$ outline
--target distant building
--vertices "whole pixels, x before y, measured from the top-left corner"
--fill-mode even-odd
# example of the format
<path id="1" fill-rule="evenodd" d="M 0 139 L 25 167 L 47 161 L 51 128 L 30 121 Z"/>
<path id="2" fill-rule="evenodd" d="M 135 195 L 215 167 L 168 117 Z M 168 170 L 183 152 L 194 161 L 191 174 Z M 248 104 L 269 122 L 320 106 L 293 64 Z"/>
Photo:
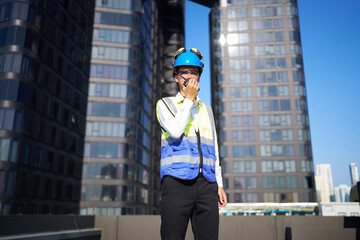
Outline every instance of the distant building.
<path id="1" fill-rule="evenodd" d="M 326 185 L 325 182 L 324 178 L 323 176 L 319 176 L 315 175 L 315 183 L 316 187 L 317 199 L 319 202 L 330 202 L 330 194 L 329 190 Z"/>
<path id="2" fill-rule="evenodd" d="M 242 215 L 274 215 L 313 215 L 318 214 L 318 210 L 319 203 L 315 202 L 294 202 L 290 203 L 229 203 L 224 207 L 219 210 L 221 216 Z"/>
<path id="3" fill-rule="evenodd" d="M 356 184 L 359 180 L 358 169 L 357 165 L 354 163 L 350 163 L 350 167 L 349 165 L 350 171 L 351 183 L 352 187 L 354 185 L 356 185 Z"/>
<path id="4" fill-rule="evenodd" d="M 38 1 L 23 0 L 21 1 L 0 1 L 0 214 L 58 214 L 79 213 L 83 149 L 84 145 L 86 111 L 94 10 L 95 0 L 80 1 L 70 0 Z"/>
<path id="5" fill-rule="evenodd" d="M 220 154 L 223 170 L 224 185 L 230 202 L 309 202 L 316 201 L 314 179 L 309 120 L 303 62 L 297 1 L 293 0 L 274 0 L 270 1 L 244 0 L 228 1 L 213 1 L 210 19 L 211 69 L 212 105 L 218 133 Z M 196 1 L 200 3 L 205 1 Z"/>
<path id="6" fill-rule="evenodd" d="M 329 202 L 334 201 L 333 181 L 332 178 L 331 169 L 331 165 L 329 164 L 319 164 L 317 165 L 316 166 L 316 170 L 315 181 L 316 189 L 318 196 L 318 201 L 321 202 Z"/>
<path id="7" fill-rule="evenodd" d="M 176 84 L 172 76 L 172 65 L 173 55 L 179 48 L 184 46 L 184 0 L 164 1 L 138 0 L 110 0 L 104 1 L 96 0 L 88 104 L 81 198 L 81 215 L 114 215 L 159 214 L 160 188 L 160 127 L 156 118 L 155 106 L 158 99 L 163 96 L 176 94 Z"/>
<path id="8" fill-rule="evenodd" d="M 321 203 L 319 204 L 321 216 L 354 216 L 359 217 L 360 215 L 360 207 L 359 203 L 352 202 L 348 202 L 344 203 L 345 202 L 333 202 L 329 203 Z"/>
<path id="9" fill-rule="evenodd" d="M 335 202 L 349 202 L 350 191 L 351 187 L 347 185 L 341 185 L 334 187 L 334 190 Z"/>

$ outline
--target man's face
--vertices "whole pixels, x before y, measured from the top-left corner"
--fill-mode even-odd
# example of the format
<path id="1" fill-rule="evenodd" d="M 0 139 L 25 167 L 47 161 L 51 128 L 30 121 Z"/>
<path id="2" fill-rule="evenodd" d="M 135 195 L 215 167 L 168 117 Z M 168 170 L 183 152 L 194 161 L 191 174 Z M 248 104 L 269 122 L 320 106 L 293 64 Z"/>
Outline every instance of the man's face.
<path id="1" fill-rule="evenodd" d="M 175 76 L 175 81 L 178 82 L 181 87 L 183 87 L 184 81 L 186 81 L 182 78 L 183 76 L 186 80 L 195 79 L 198 83 L 200 80 L 200 75 L 198 67 L 192 66 L 180 66 L 178 70 L 178 73 L 182 76 L 181 78 L 180 76 L 176 75 Z"/>

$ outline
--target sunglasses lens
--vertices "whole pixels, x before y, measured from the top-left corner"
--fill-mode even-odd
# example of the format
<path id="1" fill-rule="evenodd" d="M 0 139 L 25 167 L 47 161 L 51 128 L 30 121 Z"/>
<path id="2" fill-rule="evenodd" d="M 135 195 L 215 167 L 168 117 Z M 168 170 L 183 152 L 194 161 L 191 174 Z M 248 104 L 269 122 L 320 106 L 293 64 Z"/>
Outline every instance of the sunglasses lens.
<path id="1" fill-rule="evenodd" d="M 199 72 L 194 70 L 186 70 L 182 71 L 179 71 L 179 74 L 182 75 L 188 75 L 197 76 L 198 77 L 199 76 Z"/>

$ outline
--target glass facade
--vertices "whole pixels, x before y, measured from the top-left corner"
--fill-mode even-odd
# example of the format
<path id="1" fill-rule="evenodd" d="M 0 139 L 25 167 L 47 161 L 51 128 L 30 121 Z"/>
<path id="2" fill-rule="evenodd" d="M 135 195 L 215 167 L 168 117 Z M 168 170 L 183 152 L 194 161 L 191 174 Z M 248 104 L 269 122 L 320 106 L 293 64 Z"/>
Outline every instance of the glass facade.
<path id="1" fill-rule="evenodd" d="M 0 8 L 0 194 L 0 214 L 4 215 L 13 214 L 56 214 L 79 213 L 79 207 L 81 187 L 81 173 L 84 142 L 86 109 L 89 73 L 90 69 L 91 35 L 92 31 L 95 1 L 70 1 L 59 0 L 55 1 L 0 1 Z"/>
<path id="2" fill-rule="evenodd" d="M 86 131 L 81 196 L 81 215 L 108 215 L 159 214 L 160 188 L 160 178 L 159 174 L 160 166 L 160 131 L 154 110 L 158 99 L 162 96 L 176 90 L 171 73 L 171 64 L 167 64 L 172 53 L 184 43 L 183 14 L 167 22 L 168 12 L 183 13 L 184 1 L 157 1 L 147 0 L 117 1 L 113 0 L 105 1 L 96 0 L 90 74 L 89 95 L 87 108 Z"/>
<path id="3" fill-rule="evenodd" d="M 212 104 L 215 116 L 220 141 L 219 146 L 223 171 L 224 181 L 229 202 L 279 202 L 316 201 L 313 175 L 310 132 L 308 118 L 308 114 L 297 6 L 296 1 L 282 0 L 230 0 L 217 2 L 212 5 L 210 32 L 211 40 L 212 83 Z"/>

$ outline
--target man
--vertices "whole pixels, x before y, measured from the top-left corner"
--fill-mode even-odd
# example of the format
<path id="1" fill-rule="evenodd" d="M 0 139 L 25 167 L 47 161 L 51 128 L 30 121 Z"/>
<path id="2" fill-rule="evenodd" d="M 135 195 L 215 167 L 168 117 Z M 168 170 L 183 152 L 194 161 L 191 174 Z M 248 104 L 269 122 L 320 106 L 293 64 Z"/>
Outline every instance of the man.
<path id="1" fill-rule="evenodd" d="M 157 117 L 162 128 L 161 159 L 161 167 L 160 172 L 162 184 L 161 219 L 161 236 L 163 240 L 184 239 L 189 219 L 191 222 L 195 240 L 207 240 L 218 239 L 219 217 L 218 207 L 223 207 L 228 203 L 223 187 L 215 126 L 211 107 L 201 102 L 198 96 L 200 77 L 203 69 L 202 56 L 198 50 L 193 48 L 187 51 L 181 47 L 174 56 L 173 69 L 173 77 L 180 87 L 177 96 L 160 99 L 157 104 Z"/>

